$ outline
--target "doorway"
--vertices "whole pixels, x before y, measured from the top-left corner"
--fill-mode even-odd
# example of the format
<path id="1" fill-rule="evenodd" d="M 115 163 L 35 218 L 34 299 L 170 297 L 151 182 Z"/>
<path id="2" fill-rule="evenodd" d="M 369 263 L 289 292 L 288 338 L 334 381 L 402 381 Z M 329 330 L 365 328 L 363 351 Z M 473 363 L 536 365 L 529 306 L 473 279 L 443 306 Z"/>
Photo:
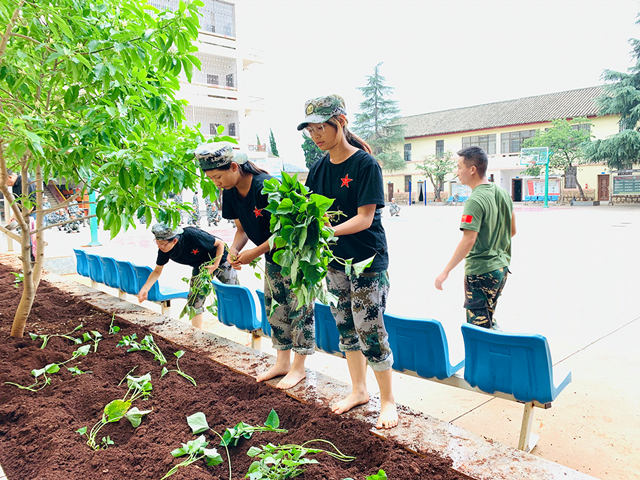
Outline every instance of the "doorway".
<path id="1" fill-rule="evenodd" d="M 512 200 L 515 202 L 521 202 L 522 200 L 522 179 L 516 178 L 512 180 Z"/>
<path id="2" fill-rule="evenodd" d="M 393 198 L 393 194 L 394 190 L 393 191 L 394 185 L 394 184 L 390 182 L 387 185 L 387 201 L 390 202 L 391 202 Z"/>
<path id="3" fill-rule="evenodd" d="M 602 175 L 598 175 L 598 201 L 608 201 L 610 196 L 609 187 L 610 176 L 605 174 L 604 175 L 600 174 Z"/>

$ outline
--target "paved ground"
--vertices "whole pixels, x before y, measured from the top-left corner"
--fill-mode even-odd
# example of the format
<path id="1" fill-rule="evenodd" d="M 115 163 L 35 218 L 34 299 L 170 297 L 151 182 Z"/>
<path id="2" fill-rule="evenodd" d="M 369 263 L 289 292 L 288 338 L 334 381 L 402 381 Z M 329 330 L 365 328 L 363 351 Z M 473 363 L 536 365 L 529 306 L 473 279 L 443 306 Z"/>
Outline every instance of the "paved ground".
<path id="1" fill-rule="evenodd" d="M 640 388 L 636 380 L 640 354 L 633 345 L 640 334 L 640 306 L 634 299 L 638 292 L 638 275 L 640 271 L 640 207 L 517 207 L 518 234 L 514 240 L 512 272 L 497 310 L 497 317 L 504 331 L 540 333 L 548 338 L 555 365 L 573 371 L 573 381 L 548 411 L 535 410 L 534 431 L 542 437 L 532 453 L 602 479 L 640 479 Z M 389 269 L 392 285 L 387 310 L 391 313 L 413 317 L 434 318 L 442 322 L 448 337 L 453 362 L 463 357 L 463 345 L 459 326 L 464 320 L 461 265 L 450 276 L 442 292 L 433 288 L 433 280 L 449 259 L 461 235 L 457 228 L 463 207 L 404 206 L 399 217 L 383 218 L 390 245 L 391 264 Z M 509 402 L 394 373 L 396 401 L 510 446 L 517 445 L 523 406 Z M 107 234 L 101 232 L 99 239 L 106 245 L 94 249 L 122 258 L 153 265 L 156 253 L 151 234 L 141 229 L 118 236 L 109 243 Z M 72 247 L 89 243 L 89 229 L 84 229 L 79 235 L 53 231 L 48 237 L 47 258 L 69 256 Z M 317 353 L 308 360 L 307 366 L 344 381 L 349 381 L 344 360 Z M 246 343 L 247 335 L 208 319 L 206 327 L 218 334 Z M 179 285 L 181 277 L 189 275 L 189 268 L 169 264 L 162 279 Z M 262 285 L 250 270 L 241 272 L 241 283 L 253 289 Z M 224 223 L 212 230 L 230 243 L 235 231 Z M 175 302 L 171 315 L 176 317 L 183 304 Z M 371 374 L 368 387 L 375 393 L 376 384 Z M 268 341 L 263 341 L 263 349 L 272 352 Z M 6 250 L 6 240 L 1 239 L 0 250 Z"/>

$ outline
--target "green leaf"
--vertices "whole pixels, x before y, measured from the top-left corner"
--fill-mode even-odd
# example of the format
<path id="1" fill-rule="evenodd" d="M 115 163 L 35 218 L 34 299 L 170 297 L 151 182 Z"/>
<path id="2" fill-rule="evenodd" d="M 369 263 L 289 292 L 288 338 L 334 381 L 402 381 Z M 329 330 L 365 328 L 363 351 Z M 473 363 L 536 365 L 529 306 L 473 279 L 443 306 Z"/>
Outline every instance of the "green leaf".
<path id="1" fill-rule="evenodd" d="M 269 427 L 274 428 L 274 429 L 279 427 L 280 421 L 279 423 L 279 418 L 275 410 L 273 409 L 272 408 L 264 424 Z"/>
<path id="2" fill-rule="evenodd" d="M 105 406 L 104 411 L 103 417 L 107 423 L 117 422 L 124 417 L 131 406 L 131 402 L 118 399 L 114 400 Z"/>
<path id="3" fill-rule="evenodd" d="M 56 373 L 60 370 L 60 366 L 57 364 L 50 364 L 46 366 L 45 367 L 44 369 L 46 373 L 52 374 Z"/>
<path id="4" fill-rule="evenodd" d="M 203 453 L 205 457 L 208 466 L 214 466 L 218 465 L 223 462 L 222 456 L 217 452 L 217 449 L 203 449 Z"/>
<path id="5" fill-rule="evenodd" d="M 85 426 L 86 427 L 82 427 L 77 430 L 76 429 L 76 433 L 79 433 L 81 435 L 85 435 L 87 431 L 87 427 Z"/>
<path id="6" fill-rule="evenodd" d="M 205 414 L 201 412 L 196 413 L 187 417 L 187 423 L 191 428 L 193 434 L 198 434 L 206 431 L 210 429 L 210 428 L 207 422 Z"/>
<path id="7" fill-rule="evenodd" d="M 377 474 L 371 475 L 366 477 L 366 480 L 387 480 L 387 476 L 384 470 L 380 469 Z"/>
<path id="8" fill-rule="evenodd" d="M 136 407 L 132 407 L 125 415 L 125 416 L 130 422 L 133 427 L 136 428 L 140 425 L 143 416 L 149 414 L 153 410 L 140 410 Z"/>
<path id="9" fill-rule="evenodd" d="M 364 270 L 370 266 L 375 258 L 375 254 L 374 256 L 352 265 L 353 266 L 354 274 L 355 276 L 359 276 Z"/>

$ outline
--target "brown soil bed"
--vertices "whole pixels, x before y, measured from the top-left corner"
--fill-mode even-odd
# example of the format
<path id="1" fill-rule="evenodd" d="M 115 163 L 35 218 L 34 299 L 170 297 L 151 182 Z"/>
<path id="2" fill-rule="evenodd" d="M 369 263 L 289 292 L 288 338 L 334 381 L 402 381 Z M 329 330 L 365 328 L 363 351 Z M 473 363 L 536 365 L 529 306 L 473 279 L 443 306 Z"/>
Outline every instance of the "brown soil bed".
<path id="1" fill-rule="evenodd" d="M 283 392 L 232 371 L 183 347 L 155 338 L 169 361 L 169 368 L 175 368 L 173 351 L 187 350 L 180 362 L 181 368 L 195 378 L 198 384 L 196 388 L 174 373 L 160 379 L 161 365 L 147 352 L 126 353 L 125 347 L 115 347 L 122 335 L 136 333 L 141 339 L 148 331 L 115 316 L 115 322 L 122 330 L 116 335 L 107 334 L 112 317 L 42 281 L 26 330 L 35 333 L 66 333 L 81 323 L 85 325 L 75 336 L 93 329 L 104 335 L 97 351 L 67 364 L 93 373 L 73 377 L 63 366 L 59 373 L 51 375 L 52 383 L 36 394 L 3 383 L 8 381 L 26 385 L 33 383 L 30 370 L 68 359 L 77 347 L 67 340 L 52 337 L 44 351 L 39 348 L 42 341 L 32 341 L 29 337 L 11 338 L 9 333 L 22 288 L 11 286 L 14 278 L 8 265 L 0 265 L 0 462 L 9 480 L 112 479 L 159 479 L 174 465 L 181 462 L 169 453 L 194 438 L 185 417 L 199 411 L 205 413 L 210 427 L 219 432 L 240 422 L 261 426 L 272 408 L 279 414 L 281 428 L 289 429 L 287 434 L 257 433 L 249 440 L 243 439 L 230 451 L 234 480 L 243 478 L 253 460 L 245 454 L 252 445 L 299 443 L 318 438 L 330 440 L 343 452 L 357 457 L 353 463 L 342 463 L 323 454 L 314 456 L 320 463 L 308 467 L 301 480 L 339 480 L 350 477 L 361 480 L 383 468 L 390 479 L 405 480 L 429 479 L 448 480 L 469 478 L 450 469 L 450 462 L 437 456 L 421 457 L 406 451 L 395 442 L 378 438 L 370 433 L 371 424 L 338 416 L 316 405 L 306 405 L 290 398 Z M 117 385 L 134 366 L 136 375 L 152 372 L 153 394 L 150 399 L 135 402 L 139 409 L 154 409 L 135 430 L 125 418 L 100 430 L 99 438 L 107 435 L 116 443 L 105 450 L 92 451 L 76 431 L 79 427 L 90 427 L 99 420 L 107 403 L 124 395 L 127 387 Z M 210 448 L 217 447 L 225 461 L 220 466 L 208 467 L 203 460 L 179 470 L 171 478 L 175 480 L 229 479 L 226 455 L 212 434 L 206 434 Z"/>

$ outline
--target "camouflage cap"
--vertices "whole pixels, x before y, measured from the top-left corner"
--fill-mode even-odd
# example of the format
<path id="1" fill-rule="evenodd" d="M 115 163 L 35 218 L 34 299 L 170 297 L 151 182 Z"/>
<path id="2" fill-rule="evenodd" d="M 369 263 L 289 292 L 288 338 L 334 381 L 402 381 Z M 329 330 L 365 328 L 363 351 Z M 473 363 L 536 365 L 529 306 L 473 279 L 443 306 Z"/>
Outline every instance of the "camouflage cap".
<path id="1" fill-rule="evenodd" d="M 232 144 L 225 142 L 214 142 L 212 143 L 205 143 L 198 146 L 194 153 L 200 164 L 201 169 L 204 171 L 216 169 L 233 162 L 240 164 L 246 163 L 249 160 L 246 154 L 239 152 L 234 152 Z"/>
<path id="2" fill-rule="evenodd" d="M 180 226 L 175 229 L 171 229 L 168 225 L 162 223 L 158 223 L 152 226 L 152 232 L 154 235 L 156 240 L 171 240 L 183 232 L 183 230 Z"/>
<path id="3" fill-rule="evenodd" d="M 305 104 L 305 120 L 297 126 L 297 130 L 301 130 L 306 127 L 309 123 L 323 123 L 333 116 L 340 114 L 346 115 L 346 109 L 344 100 L 341 96 L 333 94 L 308 100 Z"/>

